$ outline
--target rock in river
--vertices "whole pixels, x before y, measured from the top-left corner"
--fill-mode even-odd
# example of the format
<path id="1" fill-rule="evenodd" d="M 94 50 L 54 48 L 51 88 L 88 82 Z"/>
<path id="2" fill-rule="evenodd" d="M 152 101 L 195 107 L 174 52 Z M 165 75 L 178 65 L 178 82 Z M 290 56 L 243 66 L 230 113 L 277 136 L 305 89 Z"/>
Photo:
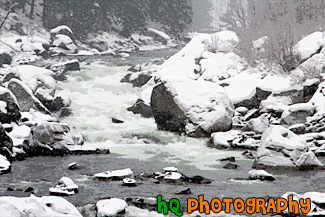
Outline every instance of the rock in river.
<path id="1" fill-rule="evenodd" d="M 185 132 L 188 136 L 199 137 L 209 136 L 211 133 L 221 131 L 227 131 L 231 129 L 232 123 L 232 118 L 234 114 L 234 107 L 226 93 L 222 87 L 215 83 L 201 80 L 197 81 L 185 78 L 178 78 L 165 78 L 164 81 L 153 89 L 151 99 L 151 106 L 154 117 L 159 130 L 163 130 L 175 132 Z"/>
<path id="2" fill-rule="evenodd" d="M 258 147 L 256 159 L 253 167 L 258 169 L 283 167 L 287 168 L 308 169 L 322 167 L 323 165 L 309 148 L 306 142 L 299 136 L 282 126 L 273 125 L 267 130 L 263 133 L 260 146 Z"/>

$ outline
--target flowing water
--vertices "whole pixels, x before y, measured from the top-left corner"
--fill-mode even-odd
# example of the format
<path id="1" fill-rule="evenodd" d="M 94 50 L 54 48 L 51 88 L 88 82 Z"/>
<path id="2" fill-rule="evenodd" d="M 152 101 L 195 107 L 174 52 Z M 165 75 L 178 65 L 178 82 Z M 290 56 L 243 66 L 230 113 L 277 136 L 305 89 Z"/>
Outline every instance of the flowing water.
<path id="1" fill-rule="evenodd" d="M 96 58 L 92 57 L 81 63 L 81 71 L 69 72 L 68 81 L 58 83 L 58 94 L 69 97 L 72 101 L 73 116 L 64 119 L 61 121 L 76 127 L 86 138 L 86 142 L 95 145 L 100 144 L 109 144 L 111 155 L 68 156 L 64 157 L 38 157 L 19 162 L 13 162 L 13 172 L 1 176 L 0 183 L 0 195 L 27 196 L 22 190 L 32 186 L 35 190 L 35 194 L 39 196 L 49 194 L 48 189 L 56 184 L 62 176 L 67 176 L 73 179 L 80 187 L 79 194 L 65 198 L 77 206 L 96 202 L 100 199 L 106 197 L 154 197 L 160 193 L 169 198 L 176 197 L 175 193 L 190 187 L 194 196 L 204 194 L 206 199 L 228 197 L 239 197 L 243 198 L 272 196 L 277 198 L 286 192 L 291 191 L 302 193 L 309 191 L 323 191 L 325 186 L 321 178 L 325 175 L 324 171 L 297 172 L 291 171 L 270 171 L 275 175 L 276 181 L 272 182 L 248 181 L 236 181 L 232 178 L 247 178 L 253 162 L 242 157 L 243 150 L 225 151 L 213 149 L 206 147 L 206 139 L 195 139 L 172 133 L 158 131 L 153 118 L 147 119 L 126 110 L 136 101 L 141 91 L 140 87 L 135 89 L 131 84 L 120 82 L 130 65 L 138 63 L 159 61 L 178 51 L 170 49 L 133 55 L 127 60 L 106 57 Z M 122 187 L 120 182 L 104 182 L 93 179 L 91 175 L 103 171 L 130 168 L 137 174 L 144 172 L 150 173 L 161 170 L 166 166 L 175 166 L 183 173 L 190 176 L 199 175 L 214 180 L 210 185 L 183 185 L 143 183 L 133 188 Z M 236 170 L 227 170 L 221 168 L 225 163 L 217 160 L 231 156 L 235 157 L 240 168 Z M 156 144 L 147 144 L 135 139 L 134 135 L 143 135 L 157 138 L 160 142 Z M 73 171 L 67 170 L 67 165 L 75 161 L 83 167 L 79 170 Z M 117 124 L 112 122 L 111 117 L 123 120 L 125 123 Z M 8 186 L 17 190 L 15 191 L 7 191 Z M 185 200 L 186 196 L 177 195 L 180 199 Z"/>

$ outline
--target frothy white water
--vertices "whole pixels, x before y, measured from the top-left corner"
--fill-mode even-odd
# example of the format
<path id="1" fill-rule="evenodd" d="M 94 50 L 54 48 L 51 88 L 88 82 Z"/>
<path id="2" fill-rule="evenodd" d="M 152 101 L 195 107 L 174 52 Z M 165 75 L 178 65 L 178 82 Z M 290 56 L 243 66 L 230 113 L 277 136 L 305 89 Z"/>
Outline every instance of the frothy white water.
<path id="1" fill-rule="evenodd" d="M 119 154 L 123 157 L 150 161 L 151 160 L 159 161 L 176 165 L 183 165 L 193 167 L 202 170 L 215 170 L 219 159 L 231 156 L 242 159 L 242 157 L 239 152 L 231 151 L 223 151 L 211 149 L 205 146 L 206 140 L 202 139 L 195 139 L 168 132 L 158 131 L 154 119 L 152 118 L 147 119 L 126 110 L 134 104 L 140 93 L 140 88 L 135 88 L 130 84 L 120 82 L 121 78 L 126 74 L 127 66 L 107 66 L 96 62 L 89 65 L 81 64 L 81 71 L 75 72 L 70 72 L 70 76 L 67 82 L 58 84 L 59 94 L 69 97 L 72 101 L 71 107 L 73 111 L 74 115 L 63 120 L 63 121 L 75 127 L 87 138 L 87 142 L 97 145 L 105 143 L 109 145 L 111 152 Z M 142 139 L 137 139 L 135 135 L 140 135 L 138 134 L 156 138 L 162 142 L 162 144 L 146 144 Z M 121 124 L 112 123 L 112 117 L 125 121 Z"/>

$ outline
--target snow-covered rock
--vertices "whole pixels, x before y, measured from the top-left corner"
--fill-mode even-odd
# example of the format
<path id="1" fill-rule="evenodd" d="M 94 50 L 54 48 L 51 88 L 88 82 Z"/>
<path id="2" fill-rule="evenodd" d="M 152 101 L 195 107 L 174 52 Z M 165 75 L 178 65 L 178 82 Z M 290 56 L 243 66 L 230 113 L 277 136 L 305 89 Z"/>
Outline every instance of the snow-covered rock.
<path id="1" fill-rule="evenodd" d="M 75 45 L 76 43 L 76 41 L 74 35 L 72 31 L 69 27 L 65 25 L 60 25 L 62 26 L 59 26 L 50 30 L 51 36 L 51 40 L 54 41 L 56 36 L 59 35 L 63 35 L 67 36 L 72 40 Z"/>
<path id="2" fill-rule="evenodd" d="M 29 197 L 23 198 L 12 197 L 10 196 L 0 197 L 0 216 L 5 216 L 18 217 L 25 216 L 28 212 L 28 216 L 57 217 L 82 217 L 78 210 L 69 202 L 63 198 L 60 197 L 50 196 L 37 197 L 33 195 Z"/>
<path id="3" fill-rule="evenodd" d="M 314 106 L 316 111 L 316 115 L 324 115 L 325 113 L 325 81 L 320 84 L 319 85 L 317 90 L 313 97 L 310 99 L 309 103 L 313 105 Z"/>
<path id="4" fill-rule="evenodd" d="M 153 33 L 166 41 L 166 42 L 170 40 L 171 39 L 170 36 L 169 36 L 165 33 L 161 31 L 151 28 L 148 28 L 148 31 L 152 33 Z"/>
<path id="5" fill-rule="evenodd" d="M 311 202 L 310 212 L 306 214 L 308 215 L 306 216 L 324 216 L 325 214 L 325 210 L 322 209 L 312 201 Z M 308 198 L 307 196 L 293 192 L 288 192 L 284 194 L 281 197 L 287 200 L 289 198 L 287 197 L 291 195 L 293 196 L 293 200 L 298 202 L 299 205 L 299 199 L 304 199 L 304 200 Z M 289 213 L 288 209 L 287 209 L 282 212 L 285 214 L 289 214 Z"/>
<path id="6" fill-rule="evenodd" d="M 77 162 L 73 162 L 69 164 L 68 167 L 69 170 L 75 170 L 79 168 L 79 164 L 75 163 Z"/>
<path id="7" fill-rule="evenodd" d="M 268 128 L 270 124 L 269 120 L 265 115 L 261 115 L 260 117 L 249 120 L 247 124 L 244 128 L 244 130 L 249 131 L 253 131 L 257 133 L 262 133 Z"/>
<path id="8" fill-rule="evenodd" d="M 137 185 L 136 182 L 136 180 L 134 179 L 129 178 L 125 178 L 121 181 L 123 181 L 123 185 L 126 186 L 131 186 L 132 187 Z"/>
<path id="9" fill-rule="evenodd" d="M 133 171 L 129 168 L 121 170 L 107 171 L 100 173 L 98 173 L 94 175 L 95 178 L 104 179 L 114 179 L 123 180 L 125 178 L 133 178 L 134 176 L 134 175 Z"/>
<path id="10" fill-rule="evenodd" d="M 61 49 L 54 49 L 50 50 L 54 53 L 63 54 L 74 54 L 78 53 L 78 48 L 71 38 L 69 36 L 60 34 L 56 34 L 54 38 L 52 44 L 52 46 L 56 46 L 54 47 L 59 48 Z"/>
<path id="11" fill-rule="evenodd" d="M 52 188 L 49 188 L 50 195 L 61 196 L 71 196 L 75 194 L 75 192 L 74 191 L 70 191 L 59 188 L 54 187 L 50 187 Z"/>
<path id="12" fill-rule="evenodd" d="M 12 124 L 12 131 L 9 133 L 8 134 L 11 138 L 13 142 L 14 147 L 22 147 L 25 141 L 29 139 L 31 135 L 31 129 L 29 126 L 25 125 L 20 125 Z"/>
<path id="13" fill-rule="evenodd" d="M 11 165 L 7 158 L 5 156 L 1 155 L 0 156 L 0 174 L 2 174 L 7 173 L 11 171 Z"/>
<path id="14" fill-rule="evenodd" d="M 323 208 L 325 207 L 325 193 L 317 192 L 306 192 L 306 193 L 302 195 L 307 198 L 310 198 L 312 202 L 318 206 L 319 206 Z"/>
<path id="15" fill-rule="evenodd" d="M 51 194 L 52 195 L 56 195 L 61 196 L 65 195 L 70 196 L 77 192 L 78 192 L 78 185 L 75 184 L 70 178 L 66 177 L 62 177 L 59 181 L 59 182 L 54 188 L 50 188 L 49 190 Z"/>
<path id="16" fill-rule="evenodd" d="M 164 179 L 167 180 L 176 180 L 180 179 L 183 175 L 181 173 L 175 172 L 170 172 L 168 173 L 167 173 L 164 175 Z"/>
<path id="17" fill-rule="evenodd" d="M 298 167 L 305 168 L 310 168 L 323 166 L 323 164 L 318 160 L 314 154 L 309 148 L 306 142 L 299 136 L 282 126 L 273 125 L 267 130 L 263 133 L 260 146 L 258 148 L 257 153 L 256 160 L 254 164 L 254 168 L 261 169 L 269 167 L 288 167 L 294 168 Z"/>
<path id="18" fill-rule="evenodd" d="M 225 89 L 229 97 L 236 107 L 240 107 L 243 106 L 249 109 L 255 108 L 259 108 L 261 101 L 266 99 L 271 93 L 282 90 L 286 90 L 292 87 L 291 79 L 289 77 L 271 74 L 262 73 L 258 71 L 250 69 L 248 69 L 243 72 L 235 76 L 228 79 L 223 80 L 220 85 L 225 86 Z"/>
<path id="19" fill-rule="evenodd" d="M 102 217 L 115 216 L 119 213 L 124 211 L 128 206 L 126 202 L 124 200 L 116 198 L 111 198 L 113 199 L 106 199 L 98 201 L 96 205 L 97 211 L 97 217 Z"/>
<path id="20" fill-rule="evenodd" d="M 70 178 L 66 177 L 62 177 L 59 181 L 58 185 L 55 187 L 58 188 L 71 191 L 77 191 L 78 189 L 78 185 L 75 184 Z"/>
<path id="21" fill-rule="evenodd" d="M 223 132 L 218 132 L 211 134 L 211 147 L 218 148 L 222 148 L 220 149 L 226 148 L 230 148 L 231 146 L 229 142 L 229 141 L 233 141 L 234 139 L 238 137 L 239 131 L 233 130 L 229 130 L 231 131 Z"/>
<path id="22" fill-rule="evenodd" d="M 208 52 L 209 51 L 204 51 L 201 58 L 199 62 L 200 68 L 200 69 L 199 73 L 203 75 L 198 79 L 201 79 L 209 81 L 217 82 L 220 80 L 235 76 L 236 75 L 244 71 L 247 67 L 248 66 L 246 62 L 240 57 L 234 53 L 233 52 L 227 53 L 216 53 L 216 54 Z"/>
<path id="23" fill-rule="evenodd" d="M 79 138 L 77 137 L 75 137 L 77 143 L 82 145 L 67 146 L 67 147 L 71 154 L 81 155 L 92 154 L 109 154 L 110 152 L 109 148 L 110 144 L 97 143 L 96 145 L 89 143 L 82 144 L 83 140 L 81 133 Z"/>
<path id="24" fill-rule="evenodd" d="M 248 172 L 250 180 L 251 179 L 256 180 L 256 179 L 264 181 L 265 180 L 270 181 L 274 181 L 275 179 L 273 175 L 263 170 L 257 170 L 253 169 Z"/>
<path id="25" fill-rule="evenodd" d="M 211 46 L 210 50 L 211 49 L 218 52 L 234 52 L 239 43 L 239 39 L 236 33 L 232 31 L 226 30 L 225 31 L 221 31 L 211 35 L 210 37 L 209 46 Z"/>
<path id="26" fill-rule="evenodd" d="M 56 82 L 52 76 L 53 76 L 53 71 L 39 67 L 30 65 L 21 65 L 16 67 L 19 77 L 20 80 L 27 84 L 29 88 L 33 91 L 33 93 L 39 88 L 47 89 L 51 90 L 51 94 L 53 97 L 55 92 L 56 86 Z"/>
<path id="27" fill-rule="evenodd" d="M 318 31 L 315 32 L 307 36 L 302 39 L 293 47 L 293 51 L 295 55 L 297 55 L 302 59 L 300 60 L 305 60 L 312 56 L 314 54 L 320 51 L 320 49 L 324 46 L 325 42 L 324 35 L 322 32 Z"/>
<path id="28" fill-rule="evenodd" d="M 23 82 L 17 79 L 13 78 L 9 82 L 7 87 L 15 96 L 18 102 L 19 107 L 20 111 L 27 112 L 33 109 L 40 111 L 46 114 L 50 114 L 50 112 L 33 94 L 32 90 Z"/>
<path id="29" fill-rule="evenodd" d="M 65 62 L 53 64 L 49 66 L 49 69 L 53 71 L 54 73 L 53 77 L 57 80 L 61 81 L 66 79 L 66 72 L 71 71 L 76 71 L 80 70 L 80 64 L 78 60 L 77 59 L 73 59 Z"/>
<path id="30" fill-rule="evenodd" d="M 204 81 L 197 81 L 190 79 L 172 78 L 168 78 L 154 88 L 151 97 L 151 106 L 158 129 L 176 132 L 185 132 L 187 135 L 195 137 L 209 136 L 212 132 L 225 131 L 230 130 L 232 125 L 232 119 L 234 112 L 233 106 L 223 88 L 215 83 Z"/>
<path id="31" fill-rule="evenodd" d="M 301 103 L 299 104 L 295 104 L 290 106 L 286 108 L 282 114 L 281 119 L 281 121 L 283 124 L 290 125 L 302 123 L 305 123 L 307 119 L 307 117 L 314 115 L 315 111 L 315 107 L 310 103 Z"/>

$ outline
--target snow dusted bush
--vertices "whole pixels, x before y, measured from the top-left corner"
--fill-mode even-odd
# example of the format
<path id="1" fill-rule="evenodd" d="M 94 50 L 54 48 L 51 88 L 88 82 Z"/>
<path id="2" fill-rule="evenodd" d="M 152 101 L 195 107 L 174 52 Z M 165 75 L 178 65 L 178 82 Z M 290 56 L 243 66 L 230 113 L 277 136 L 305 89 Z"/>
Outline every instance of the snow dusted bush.
<path id="1" fill-rule="evenodd" d="M 272 68 L 275 64 L 281 66 L 282 71 L 289 72 L 297 67 L 300 63 L 306 59 L 303 55 L 295 52 L 295 46 L 298 41 L 307 35 L 321 28 L 324 22 L 324 12 L 325 2 L 320 0 L 310 1 L 299 1 L 291 0 L 285 1 L 267 0 L 263 1 L 255 0 L 237 0 L 230 2 L 228 12 L 223 18 L 239 36 L 241 40 L 239 45 L 240 49 L 240 55 L 253 65 L 257 65 L 262 62 L 263 64 Z M 261 46 L 256 49 L 256 42 L 263 42 Z M 264 38 L 267 37 L 267 40 L 259 40 Z"/>

